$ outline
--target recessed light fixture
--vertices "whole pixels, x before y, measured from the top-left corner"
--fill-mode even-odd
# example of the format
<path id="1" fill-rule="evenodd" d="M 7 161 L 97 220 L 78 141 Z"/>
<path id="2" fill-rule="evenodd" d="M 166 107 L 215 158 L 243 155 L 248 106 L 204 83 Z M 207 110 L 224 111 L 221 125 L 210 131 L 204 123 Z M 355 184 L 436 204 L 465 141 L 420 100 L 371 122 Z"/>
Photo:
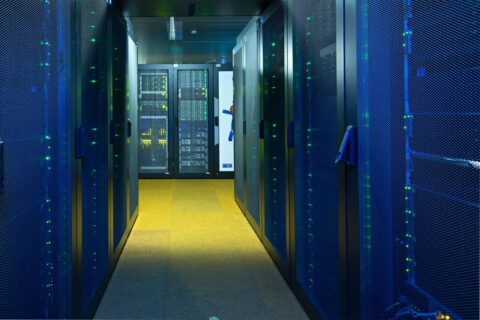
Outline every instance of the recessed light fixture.
<path id="1" fill-rule="evenodd" d="M 198 33 L 197 29 L 192 29 L 191 32 L 192 35 L 196 35 Z"/>

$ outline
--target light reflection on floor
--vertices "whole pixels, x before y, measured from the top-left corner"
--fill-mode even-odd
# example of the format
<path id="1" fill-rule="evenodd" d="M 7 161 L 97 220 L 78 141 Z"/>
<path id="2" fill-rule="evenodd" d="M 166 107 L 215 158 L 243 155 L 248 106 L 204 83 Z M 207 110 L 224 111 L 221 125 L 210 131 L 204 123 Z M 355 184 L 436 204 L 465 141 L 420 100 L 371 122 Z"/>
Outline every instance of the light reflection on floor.
<path id="1" fill-rule="evenodd" d="M 273 263 L 233 199 L 233 180 L 140 180 L 140 206 L 139 217 L 96 315 L 96 318 L 203 319 L 280 319 L 297 320 L 308 318 Z"/>

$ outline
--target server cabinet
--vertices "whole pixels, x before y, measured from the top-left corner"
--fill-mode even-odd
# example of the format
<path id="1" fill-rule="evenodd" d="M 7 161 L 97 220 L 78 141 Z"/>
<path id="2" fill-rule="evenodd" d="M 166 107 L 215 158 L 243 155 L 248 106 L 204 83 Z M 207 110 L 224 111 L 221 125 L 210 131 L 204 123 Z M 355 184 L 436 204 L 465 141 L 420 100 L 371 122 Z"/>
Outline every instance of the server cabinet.
<path id="1" fill-rule="evenodd" d="M 77 208 L 76 225 L 78 235 L 76 241 L 77 259 L 75 267 L 75 288 L 77 292 L 75 310 L 75 316 L 84 316 L 92 312 L 91 308 L 108 273 L 109 265 L 109 236 L 108 221 L 109 199 L 109 176 L 110 172 L 108 159 L 109 145 L 108 98 L 109 94 L 108 23 L 109 10 L 105 2 L 89 0 L 77 4 L 77 10 L 80 39 L 77 49 L 77 62 L 80 81 L 77 92 L 78 115 L 77 122 L 76 142 L 77 156 L 80 160 L 81 166 L 80 177 L 82 186 L 78 190 L 77 196 L 81 199 L 81 205 Z"/>
<path id="2" fill-rule="evenodd" d="M 260 237 L 262 232 L 260 210 L 260 117 L 261 111 L 260 94 L 259 29 L 259 18 L 254 16 L 237 39 L 238 44 L 234 51 L 235 57 L 234 73 L 235 91 L 235 125 L 237 129 L 236 137 L 241 140 L 235 142 L 235 152 L 236 166 L 235 183 L 238 187 L 242 186 L 242 193 L 239 197 L 236 189 L 237 200 L 250 223 Z"/>
<path id="3" fill-rule="evenodd" d="M 175 78 L 174 115 L 176 129 L 174 133 L 175 140 L 174 159 L 175 176 L 180 177 L 189 178 L 210 177 L 212 172 L 213 162 L 213 138 L 214 133 L 213 104 L 213 71 L 210 65 L 174 65 Z"/>
<path id="4" fill-rule="evenodd" d="M 132 96 L 131 92 L 135 93 L 138 79 L 136 78 L 137 70 L 137 47 L 131 36 L 126 21 L 120 15 L 116 14 L 112 17 L 112 47 L 112 71 L 112 112 L 110 125 L 112 150 L 111 163 L 112 161 L 113 184 L 112 188 L 113 200 L 110 236 L 112 245 L 112 261 L 114 262 L 118 259 L 129 232 L 133 225 L 138 202 L 138 168 L 136 167 L 138 156 L 137 140 L 132 139 L 133 131 L 137 126 L 137 110 L 136 95 Z"/>
<path id="5" fill-rule="evenodd" d="M 341 5 L 336 0 L 320 0 L 316 1 L 296 1 L 292 3 L 294 39 L 293 57 L 294 118 L 294 166 L 292 166 L 295 191 L 293 207 L 295 219 L 293 269 L 292 279 L 295 287 L 313 309 L 316 316 L 327 319 L 340 319 L 347 318 L 344 308 L 344 271 L 340 263 L 345 258 L 341 240 L 342 218 L 342 194 L 345 186 L 340 183 L 341 175 L 335 161 L 337 155 L 339 134 L 343 134 L 343 121 L 337 121 L 344 115 L 344 104 L 336 95 L 343 89 L 337 85 L 337 79 L 342 79 L 341 67 L 342 51 L 337 57 L 337 42 L 344 40 L 337 37 L 337 21 L 343 24 L 342 13 L 337 18 L 337 11 L 343 12 Z"/>
<path id="6" fill-rule="evenodd" d="M 287 168 L 286 157 L 287 137 L 285 85 L 285 8 L 280 5 L 271 9 L 262 19 L 262 73 L 262 117 L 264 134 L 263 139 L 263 148 L 261 156 L 262 168 L 262 211 L 264 235 L 264 241 L 268 249 L 282 269 L 286 269 L 288 265 L 287 248 L 287 199 L 286 186 Z"/>
<path id="7" fill-rule="evenodd" d="M 0 318 L 65 318 L 71 316 L 72 271 L 71 226 L 73 185 L 72 180 L 73 157 L 72 142 L 73 138 L 72 113 L 71 34 L 74 24 L 70 16 L 75 11 L 70 1 L 52 1 L 6 0 L 0 2 L 0 27 L 2 34 L 0 41 L 1 60 L 0 67 L 0 170 L 0 261 Z"/>
<path id="8" fill-rule="evenodd" d="M 391 2 L 363 0 L 357 2 L 355 10 L 357 24 L 351 30 L 357 34 L 357 66 L 359 166 L 359 180 L 361 315 L 364 319 L 379 318 L 397 319 L 417 313 L 430 318 L 479 319 L 479 200 L 480 180 L 479 114 L 480 44 L 478 40 L 479 1 L 446 2 L 442 1 L 411 1 Z"/>
<path id="9" fill-rule="evenodd" d="M 167 177 L 173 177 L 173 164 L 174 144 L 172 140 L 174 136 L 173 131 L 174 124 L 173 117 L 173 89 L 174 85 L 173 69 L 171 65 L 139 65 L 138 70 L 139 74 L 138 97 L 139 104 L 138 108 L 139 134 L 139 164 L 138 168 L 140 176 L 144 178 Z"/>

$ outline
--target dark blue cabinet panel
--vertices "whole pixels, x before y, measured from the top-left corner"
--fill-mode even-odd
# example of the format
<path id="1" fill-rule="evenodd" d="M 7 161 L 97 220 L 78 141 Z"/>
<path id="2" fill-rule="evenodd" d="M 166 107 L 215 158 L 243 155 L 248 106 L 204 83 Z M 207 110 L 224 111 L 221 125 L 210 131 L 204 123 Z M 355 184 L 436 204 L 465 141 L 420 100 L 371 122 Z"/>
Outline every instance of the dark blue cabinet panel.
<path id="1" fill-rule="evenodd" d="M 108 81 L 107 10 L 107 3 L 102 1 L 87 0 L 81 2 L 79 19 L 81 36 L 80 49 L 81 97 L 81 125 L 82 131 L 78 133 L 83 137 L 77 140 L 83 150 L 82 169 L 82 213 L 81 217 L 82 243 L 81 247 L 82 253 L 81 311 L 85 316 L 89 312 L 93 301 L 100 285 L 107 275 L 109 264 L 108 235 L 108 180 L 109 170 L 108 165 L 109 135 L 108 112 Z"/>
<path id="2" fill-rule="evenodd" d="M 71 9 L 69 1 L 55 1 L 5 0 L 0 2 L 0 57 L 0 139 L 4 145 L 3 160 L 3 187 L 0 193 L 0 318 L 64 318 L 71 316 L 71 267 L 72 149 L 72 105 L 70 67 L 70 32 L 73 25 L 70 20 Z"/>
<path id="3" fill-rule="evenodd" d="M 260 103 L 258 57 L 258 43 L 257 28 L 255 24 L 254 26 L 246 37 L 245 45 L 243 49 L 246 55 L 245 72 L 245 88 L 246 92 L 245 99 L 246 139 L 246 172 L 247 194 L 247 199 L 246 203 L 247 211 L 258 225 L 260 222 L 260 137 L 259 133 L 260 117 Z"/>
<path id="4" fill-rule="evenodd" d="M 479 140 L 480 118 L 479 108 L 480 52 L 478 30 L 480 4 L 476 1 L 396 1 L 362 0 L 357 3 L 358 70 L 359 164 L 361 259 L 362 317 L 368 319 L 381 317 L 395 319 L 408 312 L 446 313 L 452 318 L 479 319 L 479 231 L 480 149 Z"/>
<path id="5" fill-rule="evenodd" d="M 336 0 L 319 0 L 315 1 L 299 1 L 295 3 L 294 27 L 295 33 L 294 65 L 295 105 L 294 113 L 295 127 L 295 252 L 295 280 L 322 317 L 326 319 L 340 319 L 342 314 L 340 304 L 340 282 L 339 221 L 338 170 L 334 162 L 338 147 L 337 140 L 339 129 L 337 123 L 338 114 L 337 106 L 336 7 Z"/>
<path id="6" fill-rule="evenodd" d="M 286 163 L 285 155 L 286 139 L 285 130 L 286 126 L 285 119 L 285 86 L 284 37 L 285 33 L 284 10 L 280 7 L 263 25 L 263 114 L 265 135 L 264 140 L 264 168 L 263 172 L 264 186 L 264 202 L 265 234 L 281 258 L 285 261 L 286 257 Z"/>
<path id="7" fill-rule="evenodd" d="M 127 229 L 130 214 L 128 206 L 129 202 L 127 198 L 128 192 L 128 148 L 128 124 L 127 101 L 126 91 L 127 85 L 127 52 L 128 54 L 127 32 L 121 18 L 117 17 L 112 17 L 112 104 L 112 121 L 111 125 L 113 150 L 112 161 L 113 169 L 113 244 L 114 252 L 116 252 Z"/>

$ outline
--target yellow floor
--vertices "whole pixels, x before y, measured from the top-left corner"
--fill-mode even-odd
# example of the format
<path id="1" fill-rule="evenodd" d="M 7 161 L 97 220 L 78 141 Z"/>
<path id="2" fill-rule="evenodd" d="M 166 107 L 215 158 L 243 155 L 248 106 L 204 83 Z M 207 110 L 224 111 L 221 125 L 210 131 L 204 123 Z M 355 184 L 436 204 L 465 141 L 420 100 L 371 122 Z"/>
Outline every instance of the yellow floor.
<path id="1" fill-rule="evenodd" d="M 140 204 L 139 217 L 125 248 L 110 283 L 97 312 L 96 318 L 203 319 L 276 319 L 301 320 L 307 317 L 233 199 L 233 180 L 140 180 Z"/>

